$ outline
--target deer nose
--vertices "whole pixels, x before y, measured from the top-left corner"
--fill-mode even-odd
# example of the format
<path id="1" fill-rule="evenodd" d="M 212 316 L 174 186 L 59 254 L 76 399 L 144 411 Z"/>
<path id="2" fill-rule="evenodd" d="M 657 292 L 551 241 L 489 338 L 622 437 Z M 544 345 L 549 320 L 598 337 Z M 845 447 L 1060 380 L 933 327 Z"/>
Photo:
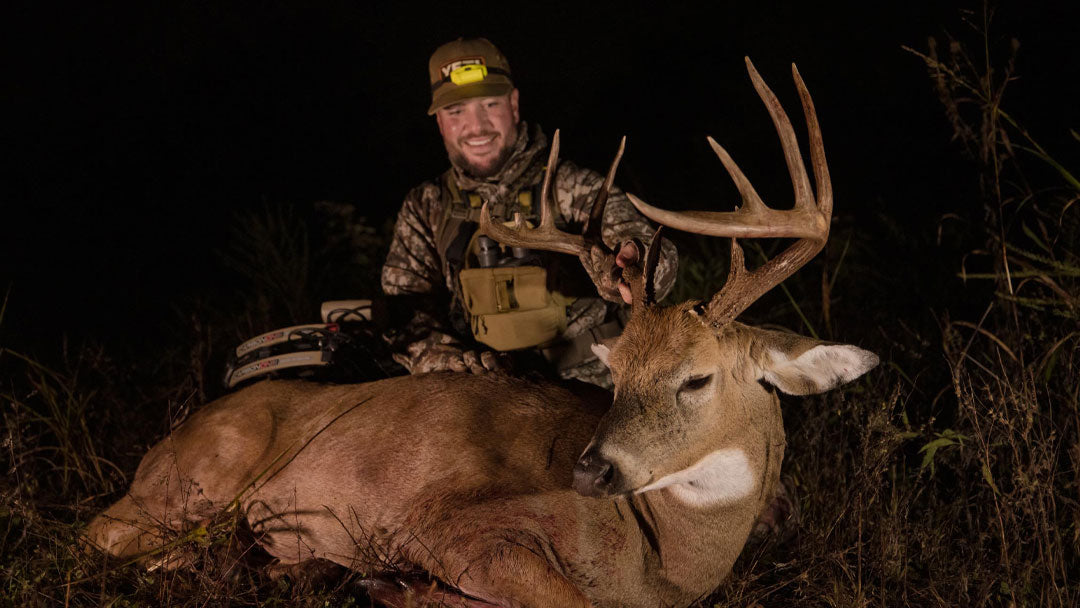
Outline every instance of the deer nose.
<path id="1" fill-rule="evenodd" d="M 580 495 L 596 497 L 610 495 L 615 475 L 615 469 L 613 465 L 602 457 L 596 452 L 590 449 L 583 454 L 575 465 L 573 472 L 573 487 Z"/>

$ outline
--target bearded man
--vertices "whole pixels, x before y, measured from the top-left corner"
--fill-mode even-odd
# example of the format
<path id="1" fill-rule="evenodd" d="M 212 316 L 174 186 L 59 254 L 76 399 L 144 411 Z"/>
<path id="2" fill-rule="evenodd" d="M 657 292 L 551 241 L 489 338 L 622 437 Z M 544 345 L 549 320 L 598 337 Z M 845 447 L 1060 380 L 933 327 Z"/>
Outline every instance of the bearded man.
<path id="1" fill-rule="evenodd" d="M 520 92 L 514 87 L 508 60 L 486 39 L 459 39 L 439 47 L 428 61 L 432 100 L 428 115 L 434 115 L 452 166 L 445 173 L 412 189 L 404 200 L 382 275 L 382 289 L 389 296 L 415 296 L 410 302 L 428 301 L 415 309 L 408 323 L 388 335 L 395 359 L 413 373 L 445 370 L 483 372 L 510 368 L 547 370 L 550 375 L 611 387 L 608 369 L 590 352 L 592 343 L 621 334 L 620 312 L 625 310 L 626 296 L 619 290 L 617 268 L 627 244 L 636 239 L 647 244 L 655 232 L 618 187 L 611 188 L 600 231 L 605 244 L 620 254 L 596 255 L 578 260 L 566 255 L 503 249 L 477 232 L 480 207 L 487 202 L 494 221 L 504 221 L 519 213 L 537 223 L 540 185 L 547 170 L 548 140 L 540 127 L 520 120 Z M 558 229 L 581 234 L 605 177 L 563 159 L 556 168 L 552 185 Z M 661 300 L 674 283 L 677 263 L 675 247 L 664 239 L 655 277 L 656 297 Z"/>

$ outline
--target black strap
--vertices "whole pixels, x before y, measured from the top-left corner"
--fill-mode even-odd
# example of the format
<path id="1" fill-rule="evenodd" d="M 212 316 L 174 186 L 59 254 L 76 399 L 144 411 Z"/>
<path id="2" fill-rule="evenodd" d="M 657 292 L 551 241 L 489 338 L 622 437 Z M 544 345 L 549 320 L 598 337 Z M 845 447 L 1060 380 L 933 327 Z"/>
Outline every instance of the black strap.
<path id="1" fill-rule="evenodd" d="M 458 230 L 459 224 L 463 217 L 460 210 L 461 194 L 458 189 L 452 173 L 453 169 L 449 169 L 442 177 L 444 190 L 450 194 L 435 234 L 437 251 L 445 258 L 445 253 L 449 247 L 451 241 Z"/>
<path id="2" fill-rule="evenodd" d="M 465 259 L 467 254 L 467 248 L 478 226 L 476 222 L 462 222 L 458 225 L 458 229 L 456 234 L 449 244 L 445 255 L 452 276 L 456 276 L 464 266 Z"/>

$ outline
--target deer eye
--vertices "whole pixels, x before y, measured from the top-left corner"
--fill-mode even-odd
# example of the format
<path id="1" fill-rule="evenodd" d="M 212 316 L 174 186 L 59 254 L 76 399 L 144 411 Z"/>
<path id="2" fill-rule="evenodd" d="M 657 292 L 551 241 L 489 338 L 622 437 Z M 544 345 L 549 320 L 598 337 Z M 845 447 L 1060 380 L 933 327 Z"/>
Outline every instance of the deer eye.
<path id="1" fill-rule="evenodd" d="M 686 391 L 697 391 L 707 386 L 712 378 L 711 374 L 689 379 L 683 383 L 679 390 L 680 393 Z"/>

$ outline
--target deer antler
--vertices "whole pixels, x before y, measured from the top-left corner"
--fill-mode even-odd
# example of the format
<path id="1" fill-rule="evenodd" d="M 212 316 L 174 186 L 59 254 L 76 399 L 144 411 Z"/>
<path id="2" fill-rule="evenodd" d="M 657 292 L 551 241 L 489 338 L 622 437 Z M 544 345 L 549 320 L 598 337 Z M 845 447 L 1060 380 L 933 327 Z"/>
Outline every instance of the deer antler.
<path id="1" fill-rule="evenodd" d="M 747 56 L 745 61 L 754 86 L 769 112 L 778 133 L 794 188 L 795 204 L 791 210 L 778 210 L 767 207 L 730 155 L 711 136 L 708 141 L 735 183 L 743 199 L 743 205 L 732 212 L 673 212 L 653 207 L 632 195 L 628 195 L 635 207 L 650 219 L 667 226 L 693 233 L 732 238 L 730 272 L 722 289 L 713 296 L 707 307 L 707 316 L 714 326 L 721 326 L 733 320 L 752 303 L 803 266 L 823 248 L 828 236 L 833 204 L 832 189 L 819 126 L 812 99 L 796 67 L 792 63 L 792 71 L 808 125 L 811 159 L 817 190 L 816 202 L 813 194 L 791 122 L 776 97 L 762 79 Z M 743 252 L 735 238 L 767 238 L 799 238 L 778 256 L 751 272 L 746 270 Z"/>
<path id="2" fill-rule="evenodd" d="M 546 171 L 541 190 L 540 213 L 540 225 L 535 228 L 529 228 L 519 212 L 514 214 L 514 227 L 508 227 L 499 222 L 492 221 L 487 202 L 482 206 L 480 218 L 480 231 L 503 245 L 558 252 L 578 256 L 587 256 L 592 245 L 597 245 L 610 252 L 601 237 L 602 218 L 614 176 L 624 151 L 626 140 L 624 136 L 603 184 L 596 196 L 584 235 L 571 234 L 557 229 L 554 223 L 556 209 L 551 194 L 551 186 L 557 165 L 560 145 L 560 132 L 556 130 L 552 140 Z"/>

